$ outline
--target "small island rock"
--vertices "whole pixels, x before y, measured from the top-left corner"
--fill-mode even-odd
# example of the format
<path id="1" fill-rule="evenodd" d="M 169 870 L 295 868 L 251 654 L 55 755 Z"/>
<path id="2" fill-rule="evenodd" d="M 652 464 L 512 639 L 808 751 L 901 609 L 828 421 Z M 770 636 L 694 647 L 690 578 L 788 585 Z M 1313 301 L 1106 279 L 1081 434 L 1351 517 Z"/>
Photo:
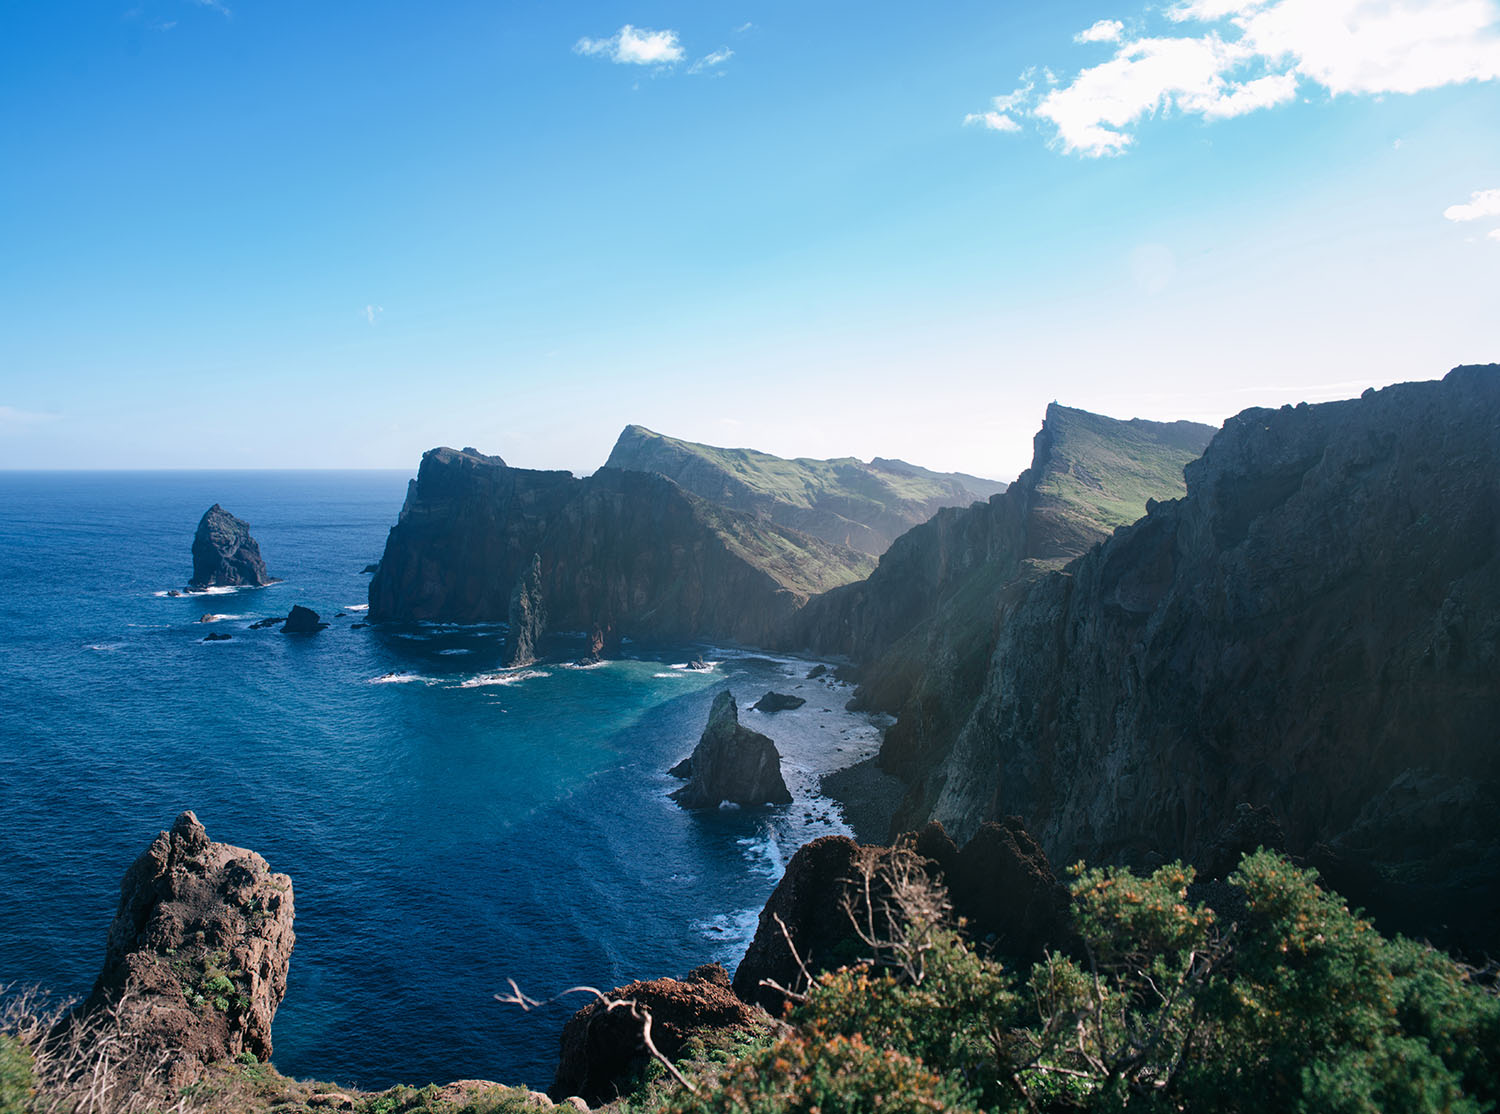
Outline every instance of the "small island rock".
<path id="1" fill-rule="evenodd" d="M 769 691 L 753 706 L 753 710 L 765 713 L 773 713 L 784 710 L 792 710 L 802 706 L 806 703 L 805 698 Z"/>
<path id="2" fill-rule="evenodd" d="M 716 808 L 724 799 L 743 806 L 789 804 L 792 799 L 781 774 L 780 757 L 772 740 L 739 724 L 737 704 L 731 692 L 726 690 L 715 697 L 706 728 L 687 763 L 688 784 L 670 795 L 684 808 Z M 671 772 L 683 777 L 684 764 L 680 763 Z"/>
<path id="3" fill-rule="evenodd" d="M 301 605 L 294 605 L 284 622 L 283 633 L 290 634 L 312 634 L 324 629 L 329 625 L 321 621 L 319 614 L 315 611 Z"/>
<path id="4" fill-rule="evenodd" d="M 248 524 L 215 503 L 201 518 L 192 543 L 193 573 L 188 587 L 194 591 L 219 586 L 262 586 L 275 582 L 268 573 L 257 543 L 250 533 Z"/>
<path id="5" fill-rule="evenodd" d="M 531 665 L 536 661 L 536 645 L 545 628 L 547 617 L 542 592 L 542 572 L 540 554 L 533 554 L 532 560 L 515 584 L 510 599 L 508 621 L 509 629 L 505 662 L 506 667 L 516 668 Z"/>

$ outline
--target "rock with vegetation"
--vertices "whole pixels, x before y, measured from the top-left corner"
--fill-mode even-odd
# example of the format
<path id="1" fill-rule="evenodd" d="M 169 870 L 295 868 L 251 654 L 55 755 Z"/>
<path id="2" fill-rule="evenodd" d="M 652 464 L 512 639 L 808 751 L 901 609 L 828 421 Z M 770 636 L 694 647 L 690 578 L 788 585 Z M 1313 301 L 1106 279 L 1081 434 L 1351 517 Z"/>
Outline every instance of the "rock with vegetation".
<path id="1" fill-rule="evenodd" d="M 683 441 L 632 424 L 621 433 L 605 467 L 662 474 L 692 493 L 715 503 L 875 557 L 884 552 L 898 535 L 928 519 L 942 507 L 965 506 L 1005 490 L 1004 483 L 958 473 L 937 473 L 901 461 L 876 458 L 867 464 L 851 457 L 829 460 L 785 459 L 751 449 L 722 448 Z"/>
<path id="2" fill-rule="evenodd" d="M 1402 384 L 1344 402 L 1246 411 L 1230 421 L 1188 473 L 1186 497 L 1162 504 L 1065 570 L 1035 583 L 1006 615 L 978 705 L 951 754 L 927 783 L 933 814 L 961 837 L 996 815 L 1020 814 L 1052 859 L 1148 864 L 1154 855 L 1209 859 L 1242 803 L 1268 809 L 1290 852 L 1319 865 L 1386 926 L 1481 952 L 1500 949 L 1500 684 L 1500 366 L 1457 368 L 1440 382 Z"/>
<path id="3" fill-rule="evenodd" d="M 533 554 L 532 560 L 518 579 L 512 592 L 508 616 L 508 632 L 505 661 L 507 667 L 515 668 L 533 664 L 537 658 L 537 643 L 546 629 L 547 615 L 541 585 L 541 560 L 539 554 Z"/>
<path id="4" fill-rule="evenodd" d="M 806 703 L 805 698 L 792 695 L 769 691 L 752 706 L 753 710 L 765 713 L 773 713 L 785 710 L 793 710 L 802 706 Z"/>
<path id="5" fill-rule="evenodd" d="M 369 588 L 371 621 L 496 621 L 508 618 L 512 589 L 538 554 L 542 563 L 541 589 L 553 628 L 606 631 L 611 638 L 722 639 L 756 645 L 769 640 L 812 595 L 865 576 L 873 566 L 868 556 L 697 497 L 660 475 L 606 468 L 581 481 L 568 473 L 512 469 L 497 458 L 439 448 L 426 454 Z"/>
<path id="6" fill-rule="evenodd" d="M 747 1036 L 770 1025 L 770 1019 L 764 1012 L 745 1004 L 733 992 L 728 974 L 716 963 L 694 969 L 685 979 L 662 978 L 635 982 L 612 991 L 581 1008 L 563 1027 L 558 1068 L 550 1093 L 555 1100 L 576 1094 L 593 1106 L 610 1102 L 632 1087 L 653 1059 L 644 1039 L 644 1026 L 649 1017 L 651 1044 L 668 1060 L 678 1060 L 692 1040 L 709 1043 Z"/>
<path id="7" fill-rule="evenodd" d="M 246 1055 L 268 1060 L 272 1051 L 272 1020 L 286 990 L 287 969 L 294 940 L 292 883 L 285 875 L 273 873 L 260 855 L 211 840 L 193 812 L 183 812 L 168 832 L 162 832 L 125 874 L 117 913 L 109 931 L 104 967 L 77 1020 L 113 1010 L 122 1028 L 136 1041 L 160 1050 L 169 1060 L 169 1077 L 188 1080 L 204 1065 Z"/>
<path id="8" fill-rule="evenodd" d="M 1211 427 L 1187 422 L 1120 421 L 1053 403 L 1035 440 L 1033 463 L 1005 492 L 966 509 L 947 509 L 896 540 L 869 579 L 819 596 L 798 614 L 784 648 L 846 655 L 859 663 L 860 686 L 852 706 L 898 715 L 881 744 L 881 768 L 917 786 L 915 797 L 897 812 L 896 831 L 918 826 L 931 808 L 923 778 L 943 760 L 979 696 L 1003 604 L 1028 582 L 1064 564 L 1144 513 L 1149 500 L 1173 498 L 1184 491 L 1182 468 L 1200 454 L 1214 432 Z"/>
<path id="9" fill-rule="evenodd" d="M 746 807 L 787 804 L 793 801 L 781 774 L 780 757 L 771 738 L 739 725 L 737 704 L 731 692 L 725 690 L 715 697 L 706 728 L 690 757 L 671 769 L 672 775 L 687 778 L 688 784 L 670 794 L 682 807 L 691 809 L 714 808 L 727 801 Z"/>
<path id="10" fill-rule="evenodd" d="M 200 519 L 192 544 L 193 570 L 189 590 L 201 590 L 211 587 L 263 586 L 275 582 L 268 573 L 257 542 L 251 535 L 248 523 L 236 517 L 216 503 Z"/>

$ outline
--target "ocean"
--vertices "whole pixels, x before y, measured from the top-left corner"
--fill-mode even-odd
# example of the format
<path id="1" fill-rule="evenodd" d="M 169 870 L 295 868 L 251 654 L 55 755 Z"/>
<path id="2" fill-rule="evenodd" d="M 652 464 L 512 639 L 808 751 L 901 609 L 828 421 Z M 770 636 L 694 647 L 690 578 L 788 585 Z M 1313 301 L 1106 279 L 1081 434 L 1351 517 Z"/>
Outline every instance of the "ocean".
<path id="1" fill-rule="evenodd" d="M 504 626 L 362 627 L 368 575 L 403 500 L 408 473 L 392 472 L 0 473 L 0 981 L 82 997 L 98 973 L 124 870 L 183 809 L 194 809 L 213 839 L 256 850 L 294 881 L 297 938 L 286 997 L 274 1021 L 275 1065 L 286 1074 L 369 1088 L 477 1077 L 542 1087 L 551 1082 L 561 1024 L 583 998 L 528 1014 L 493 1000 L 512 977 L 535 999 L 581 983 L 607 988 L 719 960 L 732 969 L 753 932 L 757 914 L 796 847 L 819 835 L 848 832 L 836 804 L 818 795 L 818 777 L 875 753 L 879 727 L 844 708 L 849 686 L 805 677 L 813 663 L 709 646 L 625 646 L 625 659 L 585 669 L 562 663 L 582 652 L 582 639 L 559 636 L 546 646 L 560 656 L 523 672 L 501 671 Z M 740 702 L 742 722 L 775 738 L 794 804 L 781 809 L 687 813 L 666 798 L 678 782 L 664 771 L 692 750 L 716 694 L 727 686 Z M 191 574 L 190 542 L 199 517 L 215 501 L 250 523 L 276 584 L 266 588 L 174 597 Z M 315 608 L 331 626 L 310 638 L 248 628 L 258 618 L 285 615 L 295 602 Z M 805 707 L 765 717 L 748 706 L 771 687 L 808 698 Z M 714 664 L 708 673 L 682 668 L 699 654 Z"/>

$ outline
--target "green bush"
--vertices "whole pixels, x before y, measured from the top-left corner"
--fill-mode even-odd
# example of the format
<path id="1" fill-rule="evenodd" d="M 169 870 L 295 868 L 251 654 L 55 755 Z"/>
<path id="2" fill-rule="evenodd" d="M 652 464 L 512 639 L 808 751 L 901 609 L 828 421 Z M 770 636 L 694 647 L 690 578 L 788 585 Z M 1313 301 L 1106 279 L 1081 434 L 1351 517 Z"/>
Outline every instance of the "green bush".
<path id="1" fill-rule="evenodd" d="M 27 1110 L 34 1086 L 32 1057 L 29 1051 L 21 1042 L 10 1036 L 0 1034 L 0 1114 L 20 1114 Z"/>

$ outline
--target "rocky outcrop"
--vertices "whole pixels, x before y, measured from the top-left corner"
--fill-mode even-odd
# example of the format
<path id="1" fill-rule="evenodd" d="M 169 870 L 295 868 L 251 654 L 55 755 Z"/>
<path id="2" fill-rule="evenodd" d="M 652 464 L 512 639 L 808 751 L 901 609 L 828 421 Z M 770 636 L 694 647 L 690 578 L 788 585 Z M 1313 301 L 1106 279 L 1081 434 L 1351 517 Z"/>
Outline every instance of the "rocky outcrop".
<path id="1" fill-rule="evenodd" d="M 1500 745 L 1500 366 L 1457 368 L 1441 382 L 1403 384 L 1345 402 L 1246 411 L 1228 422 L 1201 459 L 1188 467 L 1186 497 L 1151 506 L 1148 515 L 1069 567 L 1033 585 L 1005 617 L 980 701 L 948 759 L 928 779 L 931 813 L 962 836 L 990 817 L 1019 813 L 1053 859 L 1149 864 L 1153 856 L 1228 861 L 1221 836 L 1245 804 L 1269 811 L 1289 850 L 1348 878 L 1345 896 L 1410 931 L 1493 952 L 1500 936 Z"/>
<path id="2" fill-rule="evenodd" d="M 732 694 L 726 690 L 715 696 L 707 725 L 691 756 L 670 771 L 675 776 L 686 777 L 689 783 L 670 796 L 686 809 L 716 808 L 725 800 L 743 806 L 790 804 L 792 798 L 781 775 L 780 757 L 771 738 L 739 725 L 737 704 Z"/>
<path id="3" fill-rule="evenodd" d="M 268 573 L 257 543 L 250 533 L 248 524 L 215 503 L 200 519 L 192 545 L 193 571 L 189 586 L 193 591 L 211 587 L 262 586 L 275 582 Z"/>
<path id="4" fill-rule="evenodd" d="M 541 590 L 553 628 L 602 631 L 614 638 L 680 640 L 701 637 L 757 644 L 767 641 L 811 595 L 865 575 L 871 566 L 867 557 L 697 498 L 663 476 L 605 468 L 582 481 L 566 473 L 511 469 L 497 458 L 440 448 L 427 453 L 369 588 L 370 616 L 373 621 L 432 620 L 470 622 L 507 620 L 512 590 L 539 555 Z"/>
<path id="5" fill-rule="evenodd" d="M 563 1028 L 558 1069 L 550 1094 L 557 1099 L 576 1094 L 593 1106 L 613 1101 L 651 1060 L 642 1035 L 645 1016 L 650 1016 L 652 1042 L 662 1055 L 675 1061 L 684 1051 L 689 1040 L 748 1035 L 769 1022 L 765 1014 L 743 1003 L 732 991 L 728 974 L 716 963 L 694 969 L 684 980 L 666 978 L 635 982 L 607 993 L 608 1001 L 622 1003 L 611 1009 L 597 999 L 577 1012 Z"/>
<path id="6" fill-rule="evenodd" d="M 246 1052 L 268 1061 L 272 1051 L 272 1020 L 286 990 L 287 969 L 294 940 L 292 885 L 285 875 L 272 873 L 261 855 L 211 840 L 192 812 L 183 812 L 168 832 L 162 832 L 125 874 L 118 910 L 109 932 L 104 968 L 79 1016 L 85 1019 L 106 1009 L 118 1009 L 123 1029 L 147 1048 L 160 1050 L 170 1058 L 170 1077 L 180 1081 L 192 1078 L 198 1065 L 227 1060 Z"/>
<path id="7" fill-rule="evenodd" d="M 327 628 L 328 624 L 322 621 L 320 616 L 316 611 L 301 605 L 294 605 L 288 615 L 283 622 L 282 631 L 286 634 L 312 634 Z"/>
<path id="8" fill-rule="evenodd" d="M 858 937 L 852 917 L 867 909 L 865 878 L 876 910 L 886 907 L 890 880 L 913 863 L 946 891 L 955 915 L 963 919 L 965 934 L 994 953 L 1010 959 L 1039 960 L 1047 949 L 1072 951 L 1077 945 L 1070 918 L 1068 890 L 1055 876 L 1044 853 L 1018 820 L 1010 817 L 1003 824 L 987 824 L 960 850 L 939 824 L 929 824 L 922 832 L 906 835 L 892 847 L 862 845 L 842 836 L 825 836 L 799 848 L 760 915 L 756 933 L 734 976 L 734 989 L 743 998 L 778 1013 L 785 996 L 769 982 L 796 991 L 801 974 L 798 956 L 813 975 L 870 955 L 870 947 Z"/>
<path id="9" fill-rule="evenodd" d="M 899 719 L 886 733 L 880 756 L 881 768 L 919 786 L 918 793 L 897 816 L 897 829 L 918 826 L 932 804 L 920 794 L 925 774 L 943 760 L 981 692 L 1002 606 L 1032 580 L 1064 564 L 1144 513 L 1148 500 L 1172 498 L 1185 491 L 1181 469 L 1200 454 L 1214 432 L 1210 427 L 1187 422 L 1119 421 L 1053 403 L 1035 440 L 1033 463 L 1004 493 L 964 509 L 946 509 L 896 540 L 867 580 L 831 591 L 810 601 L 794 620 L 794 631 L 781 648 L 847 655 L 860 664 L 856 707 L 895 713 Z"/>
<path id="10" fill-rule="evenodd" d="M 605 467 L 664 475 L 687 490 L 718 505 L 744 512 L 805 534 L 873 556 L 882 554 L 895 538 L 946 506 L 965 506 L 1004 490 L 1006 484 L 958 473 L 936 473 L 901 461 L 877 458 L 867 464 L 851 457 L 831 460 L 785 459 L 751 449 L 727 449 L 678 440 L 632 424 L 622 432 Z"/>
<path id="11" fill-rule="evenodd" d="M 763 713 L 773 713 L 785 710 L 793 710 L 802 706 L 806 703 L 805 698 L 792 695 L 769 691 L 752 706 L 753 710 L 759 711 Z"/>
<path id="12" fill-rule="evenodd" d="M 535 663 L 537 656 L 537 643 L 546 627 L 547 618 L 541 585 L 541 560 L 539 554 L 533 554 L 532 560 L 517 581 L 511 595 L 508 616 L 508 633 L 505 664 L 513 668 L 526 666 Z"/>

